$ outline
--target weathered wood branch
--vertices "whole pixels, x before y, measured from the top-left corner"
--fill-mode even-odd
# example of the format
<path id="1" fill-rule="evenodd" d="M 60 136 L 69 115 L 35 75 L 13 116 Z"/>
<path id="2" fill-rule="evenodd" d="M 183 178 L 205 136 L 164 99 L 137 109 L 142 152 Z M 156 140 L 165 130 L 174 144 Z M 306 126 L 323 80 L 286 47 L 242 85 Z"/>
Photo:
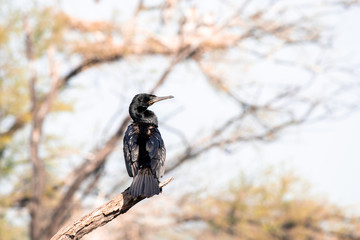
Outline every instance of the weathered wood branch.
<path id="1" fill-rule="evenodd" d="M 74 77 L 85 70 L 94 66 L 106 63 L 109 63 L 121 60 L 123 56 L 123 55 L 119 53 L 120 54 L 115 54 L 105 57 L 102 58 L 98 57 L 94 57 L 90 59 L 85 60 L 80 64 L 76 67 L 70 71 L 62 78 L 58 87 L 60 88 L 64 86 Z"/>
<path id="2" fill-rule="evenodd" d="M 125 213 L 132 207 L 139 202 L 146 198 L 144 197 L 135 197 L 129 194 L 129 187 L 126 190 L 111 200 L 95 209 L 89 213 L 72 223 L 60 229 L 50 240 L 68 240 L 81 239 L 85 235 L 89 233 L 97 228 L 102 226 L 109 222 L 120 215 Z M 160 189 L 165 186 L 173 180 L 173 178 L 169 178 L 159 184 Z"/>

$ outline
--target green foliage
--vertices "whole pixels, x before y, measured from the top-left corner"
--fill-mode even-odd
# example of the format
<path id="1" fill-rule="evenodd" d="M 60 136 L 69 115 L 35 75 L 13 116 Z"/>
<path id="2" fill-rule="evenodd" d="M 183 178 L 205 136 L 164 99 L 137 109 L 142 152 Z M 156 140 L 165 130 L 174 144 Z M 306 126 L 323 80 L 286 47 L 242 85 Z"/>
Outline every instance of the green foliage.
<path id="1" fill-rule="evenodd" d="M 9 175 L 19 162 L 19 156 L 15 151 L 17 143 L 13 146 L 15 133 L 30 121 L 31 117 L 29 113 L 29 103 L 28 84 L 26 78 L 26 72 L 27 70 L 21 55 L 18 50 L 23 48 L 18 44 L 23 44 L 21 30 L 21 14 L 19 10 L 14 10 L 9 1 L 0 1 L 0 11 L 1 15 L 0 20 L 0 44 L 1 48 L 0 55 L 0 179 Z"/>
<path id="2" fill-rule="evenodd" d="M 4 215 L 0 209 L 0 239 L 7 240 L 13 240 L 26 239 L 26 232 L 23 228 L 9 224 L 8 220 L 7 222 Z"/>
<path id="3" fill-rule="evenodd" d="M 43 9 L 34 9 L 31 13 L 32 16 L 34 16 L 34 23 L 32 35 L 32 40 L 34 44 L 35 50 L 35 57 L 38 58 L 42 57 L 51 46 L 55 46 L 60 51 L 64 50 L 64 33 L 66 22 L 63 15 L 55 12 L 52 8 L 47 8 Z"/>
<path id="4" fill-rule="evenodd" d="M 23 114 L 25 109 L 29 106 L 25 104 L 28 103 L 28 94 L 27 85 L 25 77 L 26 71 L 23 61 L 20 60 L 22 56 L 19 56 L 18 50 L 21 37 L 20 27 L 21 23 L 19 11 L 12 10 L 9 4 L 5 4 L 1 0 L 0 11 L 1 15 L 0 28 L 0 44 L 1 48 L 0 61 L 0 107 L 1 119 L 5 119 L 9 115 Z"/>
<path id="5" fill-rule="evenodd" d="M 21 31 L 20 24 L 21 14 L 20 16 L 20 11 L 13 9 L 11 5 L 11 1 L 0 0 L 0 46 L 2 46 L 2 49 L 0 50 L 4 51 L 5 49 L 3 46 L 9 44 L 10 40 L 14 33 L 18 35 Z"/>
<path id="6" fill-rule="evenodd" d="M 29 62 L 26 56 L 25 37 L 25 18 L 31 29 L 31 39 L 34 55 L 34 63 L 37 81 L 36 92 L 38 104 L 42 102 L 50 87 L 50 71 L 45 68 L 38 69 L 37 65 L 44 65 L 48 60 L 48 51 L 51 47 L 58 52 L 64 51 L 64 26 L 66 22 L 63 15 L 50 8 L 35 8 L 25 13 L 22 9 L 14 9 L 11 1 L 0 1 L 0 109 L 0 185 L 5 183 L 9 187 L 0 191 L 0 239 L 26 239 L 26 221 L 21 222 L 21 227 L 14 225 L 14 220 L 8 217 L 8 212 L 15 212 L 19 209 L 24 208 L 31 197 L 30 187 L 31 179 L 31 169 L 28 150 L 29 126 L 32 119 L 31 104 L 29 85 L 30 74 Z M 66 148 L 60 138 L 43 133 L 41 149 L 41 156 L 47 168 L 47 175 L 44 201 L 47 201 L 47 206 L 54 204 L 58 200 L 56 187 L 61 184 L 56 175 L 50 172 L 55 168 L 50 164 L 61 155 L 61 150 Z M 56 98 L 50 113 L 68 112 L 73 110 L 73 102 Z"/>
<path id="7" fill-rule="evenodd" d="M 3 156 L 4 149 L 13 139 L 15 133 L 20 130 L 30 122 L 32 117 L 30 111 L 31 105 L 29 93 L 29 68 L 26 60 L 24 42 L 25 37 L 24 32 L 24 15 L 18 10 L 13 10 L 10 3 L 6 1 L 0 1 L 0 11 L 2 14 L 0 24 L 0 46 L 1 44 L 0 68 L 0 157 Z M 34 9 L 26 15 L 29 23 L 33 29 L 31 37 L 36 58 L 43 57 L 50 46 L 56 46 L 61 50 L 63 43 L 63 16 L 55 12 L 49 8 Z M 36 89 L 37 93 L 38 101 L 41 102 L 48 89 L 50 78 L 48 74 L 40 72 L 37 76 L 39 85 Z M 55 112 L 72 111 L 73 103 L 65 102 L 61 100 L 57 99 L 51 110 Z"/>
<path id="8" fill-rule="evenodd" d="M 3 119 L 9 116 L 19 117 L 23 118 L 23 120 L 28 122 L 29 118 L 26 113 L 27 113 L 29 106 L 29 102 L 28 87 L 26 81 L 15 76 L 10 75 L 10 72 L 7 76 L 6 80 L 4 79 L 0 84 L 0 106 L 1 112 L 3 116 Z M 21 73 L 19 70 L 19 76 Z"/>

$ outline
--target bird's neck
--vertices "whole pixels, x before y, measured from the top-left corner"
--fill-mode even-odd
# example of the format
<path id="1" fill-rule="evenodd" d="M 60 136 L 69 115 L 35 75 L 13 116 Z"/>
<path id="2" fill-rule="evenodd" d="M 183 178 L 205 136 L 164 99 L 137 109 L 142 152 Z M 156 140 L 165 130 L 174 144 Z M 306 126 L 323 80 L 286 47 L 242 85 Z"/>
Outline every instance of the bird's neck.
<path id="1" fill-rule="evenodd" d="M 158 126 L 158 121 L 156 116 L 155 113 L 149 110 L 148 110 L 144 107 L 139 107 L 130 105 L 129 111 L 130 115 L 134 122 L 138 122 L 143 123 L 152 124 L 156 126 Z"/>

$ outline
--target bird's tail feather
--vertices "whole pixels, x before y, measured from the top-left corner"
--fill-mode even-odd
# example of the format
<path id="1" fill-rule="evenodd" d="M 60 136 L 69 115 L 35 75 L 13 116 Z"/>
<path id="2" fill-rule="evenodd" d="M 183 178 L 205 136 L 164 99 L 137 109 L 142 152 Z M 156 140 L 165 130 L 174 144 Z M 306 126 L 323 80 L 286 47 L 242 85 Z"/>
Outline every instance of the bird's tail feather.
<path id="1" fill-rule="evenodd" d="M 152 173 L 150 168 L 146 168 L 144 169 L 140 169 L 137 174 L 134 178 L 129 190 L 130 194 L 136 197 L 139 196 L 152 197 L 150 196 L 156 195 L 160 193 L 159 182 Z"/>

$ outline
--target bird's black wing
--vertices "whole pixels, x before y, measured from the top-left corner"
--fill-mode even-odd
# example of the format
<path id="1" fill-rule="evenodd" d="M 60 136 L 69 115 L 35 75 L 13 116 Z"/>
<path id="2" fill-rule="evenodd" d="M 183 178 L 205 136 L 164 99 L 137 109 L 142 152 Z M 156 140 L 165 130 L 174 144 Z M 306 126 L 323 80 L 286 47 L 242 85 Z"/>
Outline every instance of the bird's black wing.
<path id="1" fill-rule="evenodd" d="M 165 167 L 166 150 L 160 133 L 158 129 L 156 128 L 152 128 L 150 129 L 151 133 L 148 140 L 146 145 L 146 149 L 148 153 L 151 160 L 151 169 L 153 173 L 158 179 L 164 175 Z"/>
<path id="2" fill-rule="evenodd" d="M 136 131 L 136 128 L 134 124 L 130 124 L 132 125 L 129 125 L 125 133 L 123 143 L 123 147 L 125 162 L 126 168 L 128 173 L 130 177 L 133 177 L 137 175 L 138 167 L 138 162 L 139 150 L 139 146 L 137 142 L 138 136 L 138 131 Z"/>

